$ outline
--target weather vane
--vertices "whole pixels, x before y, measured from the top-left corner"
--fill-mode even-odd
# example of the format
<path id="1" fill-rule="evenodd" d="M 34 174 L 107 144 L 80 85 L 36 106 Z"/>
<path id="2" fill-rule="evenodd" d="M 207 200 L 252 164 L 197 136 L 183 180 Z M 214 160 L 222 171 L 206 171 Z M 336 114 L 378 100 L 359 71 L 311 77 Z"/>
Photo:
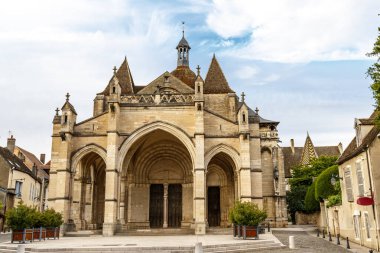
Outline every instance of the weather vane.
<path id="1" fill-rule="evenodd" d="M 184 33 L 185 23 L 186 22 L 182 21 L 182 29 L 183 35 L 184 37 Z"/>

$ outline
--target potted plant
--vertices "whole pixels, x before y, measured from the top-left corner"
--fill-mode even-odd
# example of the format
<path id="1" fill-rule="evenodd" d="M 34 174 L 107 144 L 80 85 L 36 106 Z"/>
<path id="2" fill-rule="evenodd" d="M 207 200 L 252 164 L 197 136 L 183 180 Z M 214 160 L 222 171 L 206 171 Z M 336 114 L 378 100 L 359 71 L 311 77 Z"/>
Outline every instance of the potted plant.
<path id="1" fill-rule="evenodd" d="M 33 227 L 35 222 L 34 219 L 36 215 L 37 210 L 29 207 L 20 202 L 17 207 L 9 209 L 6 213 L 6 225 L 12 229 L 12 236 L 11 241 L 17 241 L 25 243 L 25 241 L 33 241 Z"/>
<path id="2" fill-rule="evenodd" d="M 33 240 L 37 240 L 41 241 L 42 239 L 45 240 L 46 238 L 46 229 L 44 228 L 43 215 L 41 212 L 35 210 L 32 215 L 33 223 Z"/>
<path id="3" fill-rule="evenodd" d="M 59 240 L 59 228 L 63 223 L 63 221 L 61 213 L 57 212 L 53 209 L 46 209 L 42 214 L 42 221 L 43 225 L 46 229 L 46 238 L 49 239 L 53 238 L 54 239 L 58 238 Z"/>
<path id="4" fill-rule="evenodd" d="M 234 236 L 243 237 L 244 239 L 249 238 L 253 238 L 258 239 L 259 231 L 259 223 L 263 222 L 267 217 L 266 212 L 260 209 L 256 204 L 249 202 L 236 202 L 232 208 L 229 213 L 229 220 L 233 223 L 234 231 Z"/>

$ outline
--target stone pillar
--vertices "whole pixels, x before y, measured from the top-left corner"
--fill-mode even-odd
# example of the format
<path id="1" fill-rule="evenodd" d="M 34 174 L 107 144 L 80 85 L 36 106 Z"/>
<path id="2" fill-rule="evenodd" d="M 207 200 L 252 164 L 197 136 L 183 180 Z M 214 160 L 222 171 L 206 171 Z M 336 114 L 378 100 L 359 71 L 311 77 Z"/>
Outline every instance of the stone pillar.
<path id="1" fill-rule="evenodd" d="M 241 166 L 239 175 L 240 177 L 239 184 L 240 182 L 240 200 L 243 201 L 247 201 L 251 202 L 252 197 L 251 180 L 251 175 L 250 154 L 250 147 L 249 142 L 250 138 L 248 133 L 242 133 L 244 134 L 240 134 L 240 140 L 241 162 Z"/>
<path id="2" fill-rule="evenodd" d="M 103 236 L 110 236 L 114 235 L 116 227 L 117 209 L 117 192 L 116 188 L 118 175 L 116 171 L 114 170 L 107 170 L 106 173 L 106 182 L 107 188 L 106 186 L 105 201 L 104 223 L 103 226 Z"/>
<path id="3" fill-rule="evenodd" d="M 204 135 L 195 135 L 196 151 L 195 163 L 194 180 L 194 193 L 195 227 L 195 234 L 206 234 L 206 203 L 205 199 L 206 185 L 206 178 L 204 164 Z"/>
<path id="4" fill-rule="evenodd" d="M 125 185 L 125 179 L 124 177 L 121 181 L 120 186 L 120 198 L 119 215 L 120 215 L 119 218 L 120 224 L 125 224 L 125 201 L 126 197 L 125 194 L 126 190 Z"/>
<path id="5" fill-rule="evenodd" d="M 167 228 L 168 226 L 168 185 L 166 182 L 164 185 L 164 204 L 163 202 L 164 207 L 163 228 Z"/>

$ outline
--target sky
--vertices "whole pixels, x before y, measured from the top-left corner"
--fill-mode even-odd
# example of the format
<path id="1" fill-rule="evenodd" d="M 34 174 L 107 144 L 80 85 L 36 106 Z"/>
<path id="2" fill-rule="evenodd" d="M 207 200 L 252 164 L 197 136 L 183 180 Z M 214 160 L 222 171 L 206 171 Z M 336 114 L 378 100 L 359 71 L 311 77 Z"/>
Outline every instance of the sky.
<path id="1" fill-rule="evenodd" d="M 67 91 L 71 94 L 70 100 L 78 114 L 78 122 L 92 116 L 93 100 L 96 94 L 104 89 L 112 76 L 113 65 L 119 67 L 126 55 L 136 85 L 145 85 L 164 72 L 175 69 L 177 56 L 175 48 L 182 35 L 182 21 L 185 21 L 185 35 L 191 46 L 190 65 L 194 71 L 197 65 L 201 65 L 201 75 L 205 77 L 214 52 L 231 87 L 239 96 L 244 90 L 247 104 L 252 108 L 258 107 L 262 117 L 280 122 L 279 133 L 282 146 L 288 146 L 291 138 L 295 139 L 296 146 L 303 146 L 308 131 L 315 145 L 336 145 L 341 141 L 345 148 L 354 136 L 354 118 L 368 117 L 375 107 L 370 88 L 371 80 L 366 77 L 366 70 L 375 61 L 364 55 L 372 49 L 380 22 L 380 0 L 312 0 L 308 1 L 286 0 L 212 0 L 173 1 L 143 0 L 134 1 L 112 0 L 16 0 L 10 1 L 0 0 L 0 145 L 5 146 L 10 131 L 16 138 L 16 144 L 37 154 L 46 153 L 50 158 L 52 125 L 55 108 L 63 105 Z"/>

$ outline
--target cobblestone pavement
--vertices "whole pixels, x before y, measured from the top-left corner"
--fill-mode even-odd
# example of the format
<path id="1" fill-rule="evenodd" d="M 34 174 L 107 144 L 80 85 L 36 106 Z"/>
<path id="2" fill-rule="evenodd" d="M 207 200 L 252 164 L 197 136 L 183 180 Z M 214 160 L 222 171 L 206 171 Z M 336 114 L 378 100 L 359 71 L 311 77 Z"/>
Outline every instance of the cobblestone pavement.
<path id="1" fill-rule="evenodd" d="M 333 253 L 340 253 L 351 252 L 342 247 L 338 246 L 323 239 L 322 238 L 314 237 L 306 232 L 300 231 L 273 231 L 273 233 L 287 248 L 275 250 L 264 250 L 261 252 L 282 253 L 286 252 L 299 253 L 322 253 L 326 252 Z M 289 249 L 289 236 L 292 235 L 295 237 L 295 243 L 296 249 L 294 250 Z"/>

